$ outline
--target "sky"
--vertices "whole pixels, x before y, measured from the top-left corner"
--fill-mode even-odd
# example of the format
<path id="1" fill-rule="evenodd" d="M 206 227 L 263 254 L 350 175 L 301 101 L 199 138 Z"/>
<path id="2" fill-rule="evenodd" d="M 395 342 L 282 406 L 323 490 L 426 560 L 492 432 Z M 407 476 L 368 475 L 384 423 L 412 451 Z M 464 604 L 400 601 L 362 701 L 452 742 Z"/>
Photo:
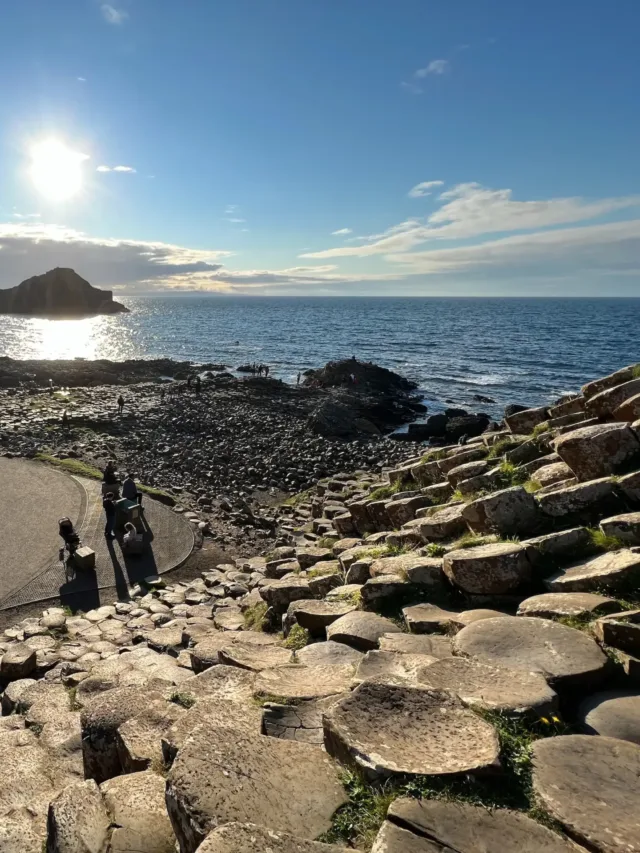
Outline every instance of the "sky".
<path id="1" fill-rule="evenodd" d="M 127 294 L 204 291 L 252 295 L 509 296 L 640 296 L 640 50 L 640 2 L 629 0 L 287 0 L 5 0 L 0 33 L 0 283 L 5 288 L 56 266 L 71 267 L 93 284 Z"/>

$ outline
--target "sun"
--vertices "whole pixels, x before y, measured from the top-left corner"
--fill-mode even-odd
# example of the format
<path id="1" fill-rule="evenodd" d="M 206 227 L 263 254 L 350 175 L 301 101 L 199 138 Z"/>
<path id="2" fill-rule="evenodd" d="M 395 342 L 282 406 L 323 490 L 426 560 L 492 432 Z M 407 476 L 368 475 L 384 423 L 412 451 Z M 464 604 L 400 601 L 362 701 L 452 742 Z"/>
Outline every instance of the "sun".
<path id="1" fill-rule="evenodd" d="M 74 151 L 59 141 L 51 139 L 35 144 L 30 150 L 31 162 L 30 174 L 33 182 L 38 191 L 49 200 L 55 202 L 67 201 L 81 190 L 83 178 L 82 165 L 84 160 L 89 159 L 87 155 Z"/>

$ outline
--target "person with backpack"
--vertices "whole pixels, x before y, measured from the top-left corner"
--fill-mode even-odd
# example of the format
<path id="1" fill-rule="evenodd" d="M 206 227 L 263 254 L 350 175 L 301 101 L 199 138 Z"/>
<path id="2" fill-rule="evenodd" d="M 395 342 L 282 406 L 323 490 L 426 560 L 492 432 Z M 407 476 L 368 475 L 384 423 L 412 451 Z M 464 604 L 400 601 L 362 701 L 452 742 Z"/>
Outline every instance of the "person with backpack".
<path id="1" fill-rule="evenodd" d="M 106 521 L 104 534 L 106 538 L 111 540 L 115 538 L 114 530 L 116 518 L 116 510 L 114 496 L 113 492 L 108 492 L 103 499 L 103 508 L 105 512 Z"/>

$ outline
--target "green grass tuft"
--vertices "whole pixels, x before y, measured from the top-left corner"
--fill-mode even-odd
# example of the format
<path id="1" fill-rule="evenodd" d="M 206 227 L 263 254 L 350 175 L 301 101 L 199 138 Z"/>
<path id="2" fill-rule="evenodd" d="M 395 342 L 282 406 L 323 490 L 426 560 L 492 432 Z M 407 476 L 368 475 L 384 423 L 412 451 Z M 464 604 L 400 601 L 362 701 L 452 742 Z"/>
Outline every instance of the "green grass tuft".
<path id="1" fill-rule="evenodd" d="M 536 438 L 545 433 L 549 431 L 549 427 L 548 422 L 545 421 L 535 426 L 531 434 L 531 438 Z"/>
<path id="2" fill-rule="evenodd" d="M 295 652 L 300 650 L 309 644 L 311 638 L 308 630 L 296 624 L 291 629 L 287 637 L 282 644 L 285 648 L 289 649 Z"/>
<path id="3" fill-rule="evenodd" d="M 179 691 L 175 691 L 171 694 L 170 701 L 187 710 L 193 707 L 196 701 L 195 697 L 188 693 Z"/>
<path id="4" fill-rule="evenodd" d="M 93 479 L 101 480 L 103 476 L 102 472 L 97 468 L 81 461 L 76 459 L 62 459 L 43 453 L 37 453 L 35 456 L 36 459 L 64 470 L 71 474 L 88 478 Z"/>
<path id="5" fill-rule="evenodd" d="M 524 484 L 530 479 L 525 470 L 511 462 L 504 460 L 499 467 L 499 488 L 506 488 Z"/>
<path id="6" fill-rule="evenodd" d="M 406 489 L 405 483 L 403 480 L 399 480 L 394 483 L 385 484 L 375 488 L 369 493 L 368 497 L 374 501 L 382 500 L 400 492 Z"/>
<path id="7" fill-rule="evenodd" d="M 428 462 L 439 461 L 447 458 L 447 452 L 443 449 L 434 449 L 429 451 L 421 457 L 421 462 Z"/>
<path id="8" fill-rule="evenodd" d="M 512 438 L 506 437 L 499 440 L 492 445 L 487 455 L 487 459 L 496 459 L 504 455 L 508 451 L 520 446 L 521 442 L 519 441 L 514 441 Z"/>
<path id="9" fill-rule="evenodd" d="M 625 542 L 618 537 L 606 535 L 600 528 L 589 528 L 588 531 L 593 548 L 601 552 L 615 551 L 625 547 Z"/>
<path id="10" fill-rule="evenodd" d="M 442 556 L 447 553 L 447 548 L 440 543 L 433 542 L 426 545 L 426 551 L 429 557 L 438 557 Z"/>
<path id="11" fill-rule="evenodd" d="M 538 491 L 542 488 L 542 484 L 532 478 L 523 483 L 524 490 L 532 494 Z"/>
<path id="12" fill-rule="evenodd" d="M 632 378 L 637 379 L 635 378 L 640 378 L 640 364 L 637 364 L 632 370 Z"/>
<path id="13" fill-rule="evenodd" d="M 263 631 L 265 627 L 265 619 L 268 608 L 267 602 L 259 602 L 249 607 L 245 610 L 243 615 L 245 627 L 248 630 Z"/>
<path id="14" fill-rule="evenodd" d="M 311 490 L 307 490 L 289 497 L 283 503 L 283 505 L 288 506 L 294 507 L 302 503 L 307 502 L 313 497 L 313 493 Z"/>

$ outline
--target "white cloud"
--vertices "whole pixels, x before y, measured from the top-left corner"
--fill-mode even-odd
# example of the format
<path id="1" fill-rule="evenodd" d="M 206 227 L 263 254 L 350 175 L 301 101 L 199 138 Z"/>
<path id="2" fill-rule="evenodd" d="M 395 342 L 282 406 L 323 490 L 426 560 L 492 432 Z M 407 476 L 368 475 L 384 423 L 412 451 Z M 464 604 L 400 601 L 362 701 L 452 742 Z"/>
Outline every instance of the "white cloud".
<path id="1" fill-rule="evenodd" d="M 225 268 L 221 261 L 231 256 L 231 252 L 220 250 L 196 250 L 170 244 L 128 240 L 94 238 L 64 226 L 14 222 L 0 224 L 0 287 L 12 286 L 27 278 L 57 266 L 71 267 L 95 286 L 121 288 L 134 292 L 167 288 L 180 288 L 210 290 L 242 290 L 277 285 L 308 286 L 320 284 L 345 284 L 369 281 L 388 281 L 403 278 L 404 274 L 395 270 L 378 274 L 342 273 L 333 265 L 302 266 L 273 270 L 262 269 L 232 270 Z"/>
<path id="2" fill-rule="evenodd" d="M 417 95 L 422 94 L 423 91 L 421 87 L 416 84 L 412 82 L 403 81 L 400 83 L 400 87 L 411 93 Z"/>
<path id="3" fill-rule="evenodd" d="M 633 196 L 589 201 L 579 198 L 562 198 L 534 201 L 514 201 L 511 189 L 492 190 L 475 183 L 465 183 L 441 194 L 439 198 L 446 203 L 424 220 L 410 219 L 393 226 L 378 234 L 370 235 L 364 245 L 342 246 L 303 255 L 310 258 L 359 257 L 405 252 L 427 241 L 468 239 L 494 233 L 532 230 L 585 221 L 620 210 L 640 205 L 640 196 Z"/>
<path id="4" fill-rule="evenodd" d="M 431 195 L 431 190 L 436 187 L 443 186 L 444 182 L 440 180 L 435 180 L 433 181 L 428 181 L 417 184 L 409 191 L 408 196 L 412 198 L 417 198 Z"/>
<path id="5" fill-rule="evenodd" d="M 82 77 L 76 77 L 77 81 L 82 83 L 87 82 L 86 78 Z"/>
<path id="6" fill-rule="evenodd" d="M 42 215 L 39 213 L 34 213 L 22 214 L 15 211 L 12 215 L 14 219 L 23 220 L 30 220 L 39 219 Z"/>
<path id="7" fill-rule="evenodd" d="M 122 24 L 129 16 L 126 11 L 116 8 L 109 4 L 101 4 L 101 11 L 104 18 L 109 24 L 116 25 Z"/>
<path id="8" fill-rule="evenodd" d="M 227 222 L 239 224 L 247 221 L 243 218 L 235 217 L 231 217 L 227 218 Z"/>
<path id="9" fill-rule="evenodd" d="M 345 236 L 352 233 L 352 229 L 348 228 L 342 228 L 330 233 L 334 236 Z"/>
<path id="10" fill-rule="evenodd" d="M 415 73 L 415 77 L 419 79 L 424 78 L 430 75 L 442 75 L 448 72 L 450 68 L 450 61 L 446 59 L 435 59 L 429 63 L 426 67 L 418 69 Z"/>
<path id="11" fill-rule="evenodd" d="M 119 165 L 112 167 L 105 165 L 101 165 L 97 167 L 96 171 L 103 173 L 113 172 L 126 173 L 136 173 L 136 169 L 132 167 L 123 165 Z"/>
<path id="12" fill-rule="evenodd" d="M 240 211 L 240 206 L 236 204 L 229 204 L 225 209 L 225 214 L 230 215 L 234 215 L 239 213 Z"/>

